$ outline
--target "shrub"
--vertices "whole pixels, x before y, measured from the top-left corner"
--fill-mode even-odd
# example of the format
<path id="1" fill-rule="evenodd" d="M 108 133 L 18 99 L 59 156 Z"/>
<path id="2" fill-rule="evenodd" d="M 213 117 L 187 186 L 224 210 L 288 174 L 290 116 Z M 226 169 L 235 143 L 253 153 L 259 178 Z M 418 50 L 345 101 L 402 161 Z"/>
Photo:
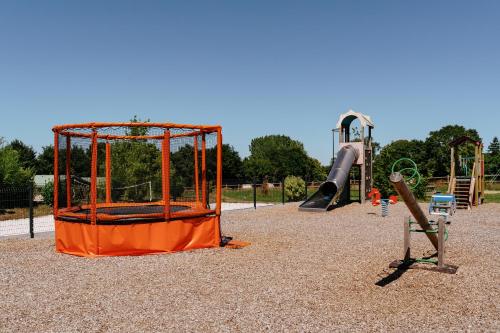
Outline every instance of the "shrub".
<path id="1" fill-rule="evenodd" d="M 43 200 L 46 205 L 53 206 L 54 200 L 54 184 L 52 181 L 48 181 L 41 189 L 41 195 L 43 196 Z"/>
<path id="2" fill-rule="evenodd" d="M 294 176 L 287 176 L 284 182 L 285 184 L 285 195 L 289 202 L 290 201 L 299 200 L 304 198 L 305 192 L 305 182 L 302 178 Z"/>
<path id="3" fill-rule="evenodd" d="M 266 176 L 263 181 L 261 191 L 263 195 L 268 195 L 270 191 L 269 188 L 270 188 L 269 184 L 268 179 Z"/>

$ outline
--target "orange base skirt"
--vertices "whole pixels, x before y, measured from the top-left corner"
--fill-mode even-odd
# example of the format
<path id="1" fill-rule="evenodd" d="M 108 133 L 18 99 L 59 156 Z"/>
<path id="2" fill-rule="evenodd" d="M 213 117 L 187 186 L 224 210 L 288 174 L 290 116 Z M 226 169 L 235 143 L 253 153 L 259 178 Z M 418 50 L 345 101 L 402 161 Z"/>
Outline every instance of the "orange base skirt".
<path id="1" fill-rule="evenodd" d="M 145 223 L 135 224 L 95 225 L 55 220 L 55 239 L 57 252 L 87 257 L 108 256 L 139 255 L 158 253 L 166 253 L 203 248 L 220 247 L 219 216 L 207 216 L 164 222 Z"/>

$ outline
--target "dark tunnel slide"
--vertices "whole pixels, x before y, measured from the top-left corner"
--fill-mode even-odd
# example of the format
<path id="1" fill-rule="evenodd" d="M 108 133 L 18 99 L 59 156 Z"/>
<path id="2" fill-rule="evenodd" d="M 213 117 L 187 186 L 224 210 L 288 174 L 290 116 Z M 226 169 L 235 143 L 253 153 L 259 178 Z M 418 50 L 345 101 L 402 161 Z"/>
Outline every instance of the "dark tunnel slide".
<path id="1" fill-rule="evenodd" d="M 345 184 L 349 177 L 349 172 L 352 166 L 357 159 L 359 154 L 356 148 L 350 145 L 348 145 L 341 148 L 338 153 L 335 161 L 325 182 L 321 184 L 318 190 L 299 206 L 299 210 L 308 211 L 323 211 L 327 210 L 329 206 L 335 203 L 338 199 L 343 190 Z"/>

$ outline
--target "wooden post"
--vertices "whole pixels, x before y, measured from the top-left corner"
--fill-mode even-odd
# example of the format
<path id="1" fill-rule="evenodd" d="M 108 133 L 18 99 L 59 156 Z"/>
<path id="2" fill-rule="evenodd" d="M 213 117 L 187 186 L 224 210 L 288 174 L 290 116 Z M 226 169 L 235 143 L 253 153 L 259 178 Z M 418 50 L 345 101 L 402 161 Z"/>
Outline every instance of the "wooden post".
<path id="1" fill-rule="evenodd" d="M 54 188 L 53 194 L 54 192 L 53 211 L 54 219 L 57 219 L 58 214 L 59 192 L 59 135 L 58 131 L 54 131 L 54 178 L 53 182 Z"/>
<path id="2" fill-rule="evenodd" d="M 197 136 L 194 136 L 193 147 L 194 145 L 194 175 L 195 195 L 196 205 L 199 205 L 200 201 L 199 190 L 199 178 L 198 157 L 198 141 Z"/>
<path id="3" fill-rule="evenodd" d="M 105 155 L 106 153 L 105 160 L 105 169 L 106 175 L 105 173 L 106 179 L 106 203 L 110 203 L 112 202 L 111 191 L 111 146 L 110 142 L 106 142 L 106 146 Z"/>
<path id="4" fill-rule="evenodd" d="M 406 262 L 410 260 L 411 259 L 410 240 L 411 235 L 410 230 L 410 217 L 408 217 L 403 219 L 404 223 L 404 261 Z"/>
<path id="5" fill-rule="evenodd" d="M 164 133 L 164 138 L 162 144 L 162 187 L 164 206 L 164 211 L 165 219 L 169 220 L 171 216 L 170 207 L 170 131 L 168 128 Z"/>
<path id="6" fill-rule="evenodd" d="M 206 137 L 205 133 L 202 133 L 201 161 L 202 165 L 201 167 L 202 175 L 201 174 L 202 180 L 202 207 L 205 208 L 207 207 L 207 202 L 208 198 L 207 193 L 206 164 Z"/>
<path id="7" fill-rule="evenodd" d="M 445 221 L 441 216 L 438 220 L 438 268 L 444 268 L 445 264 L 444 265 L 445 244 Z"/>
<path id="8" fill-rule="evenodd" d="M 404 181 L 403 177 L 399 172 L 395 172 L 390 175 L 390 180 L 393 186 L 401 197 L 412 214 L 423 230 L 433 230 L 425 214 L 420 207 L 417 202 L 413 194 L 410 190 L 407 185 Z M 426 235 L 433 245 L 436 250 L 438 250 L 438 240 L 435 234 L 425 232 Z"/>
<path id="9" fill-rule="evenodd" d="M 455 168 L 454 151 L 454 147 L 451 147 L 450 157 L 451 161 L 450 170 L 450 181 L 448 187 L 448 193 L 453 193 L 453 184 L 455 176 Z"/>
<path id="10" fill-rule="evenodd" d="M 66 197 L 67 203 L 66 207 L 68 208 L 71 207 L 72 196 L 71 193 L 71 137 L 67 135 L 66 140 L 66 192 Z"/>
<path id="11" fill-rule="evenodd" d="M 476 181 L 475 182 L 474 188 L 475 194 L 475 198 L 474 199 L 476 208 L 478 205 L 479 207 L 479 177 L 480 171 L 479 156 L 480 152 L 479 151 L 479 146 L 475 145 L 475 157 L 474 161 L 475 165 L 475 171 L 472 177 L 474 177 Z"/>

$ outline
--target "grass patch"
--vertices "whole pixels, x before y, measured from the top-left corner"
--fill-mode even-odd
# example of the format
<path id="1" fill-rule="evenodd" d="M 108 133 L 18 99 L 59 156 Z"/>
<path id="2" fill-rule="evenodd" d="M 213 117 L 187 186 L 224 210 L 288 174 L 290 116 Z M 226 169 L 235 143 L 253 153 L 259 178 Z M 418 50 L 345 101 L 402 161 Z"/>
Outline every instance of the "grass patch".
<path id="1" fill-rule="evenodd" d="M 222 202 L 253 202 L 253 189 L 228 189 L 224 188 L 222 192 Z M 282 189 L 278 187 L 276 188 L 272 188 L 268 190 L 267 194 L 263 192 L 260 188 L 257 189 L 256 198 L 257 202 L 268 203 L 282 203 Z M 359 200 L 359 189 L 351 189 L 351 200 L 355 201 Z M 308 187 L 307 193 L 308 197 L 312 195 L 319 188 L 316 186 L 312 187 Z M 210 196 L 211 198 L 215 197 L 215 193 L 211 193 Z M 288 202 L 286 198 L 285 197 L 285 201 Z"/>
<path id="2" fill-rule="evenodd" d="M 500 203 L 500 193 L 486 193 L 485 196 L 485 203 Z"/>
<path id="3" fill-rule="evenodd" d="M 223 189 L 222 194 L 222 202 L 253 202 L 253 189 Z M 273 203 L 277 203 L 282 202 L 282 193 L 281 188 L 271 188 L 266 195 L 261 189 L 257 189 L 256 198 L 258 202 Z"/>

